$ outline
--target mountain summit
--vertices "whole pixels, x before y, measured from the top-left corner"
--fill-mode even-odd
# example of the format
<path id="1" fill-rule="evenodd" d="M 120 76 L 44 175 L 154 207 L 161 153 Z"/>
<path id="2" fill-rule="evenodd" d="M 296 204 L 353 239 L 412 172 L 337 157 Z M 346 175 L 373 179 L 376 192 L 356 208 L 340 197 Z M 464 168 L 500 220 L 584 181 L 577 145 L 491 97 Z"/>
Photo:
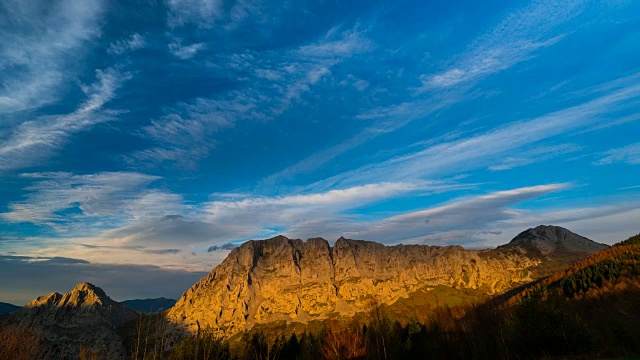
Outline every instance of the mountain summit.
<path id="1" fill-rule="evenodd" d="M 498 247 L 502 249 L 517 250 L 532 255 L 540 255 L 545 256 L 554 253 L 565 253 L 569 252 L 588 253 L 588 254 L 605 249 L 608 245 L 595 242 L 587 238 L 572 232 L 570 230 L 557 226 L 541 225 L 534 228 L 527 229 L 519 234 L 508 244 Z"/>
<path id="2" fill-rule="evenodd" d="M 81 283 L 65 294 L 60 294 L 56 292 L 36 298 L 9 317 L 8 321 L 22 328 L 40 333 L 47 345 L 48 352 L 43 357 L 50 358 L 63 358 L 69 354 L 76 354 L 81 347 L 104 354 L 106 358 L 117 359 L 126 357 L 126 350 L 116 330 L 121 325 L 136 318 L 135 312 L 109 298 L 102 289 L 89 283 Z"/>

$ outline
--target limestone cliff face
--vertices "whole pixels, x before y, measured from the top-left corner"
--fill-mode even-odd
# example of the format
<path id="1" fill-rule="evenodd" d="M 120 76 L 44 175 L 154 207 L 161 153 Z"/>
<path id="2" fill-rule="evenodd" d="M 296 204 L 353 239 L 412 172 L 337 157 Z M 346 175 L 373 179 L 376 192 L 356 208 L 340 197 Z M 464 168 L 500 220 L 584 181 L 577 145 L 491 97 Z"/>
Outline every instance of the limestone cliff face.
<path id="1" fill-rule="evenodd" d="M 304 322 L 339 315 L 349 315 L 366 310 L 373 301 L 383 304 L 391 304 L 419 289 L 439 285 L 482 290 L 489 294 L 501 292 L 519 284 L 532 280 L 529 268 L 539 264 L 539 260 L 533 260 L 523 255 L 489 250 L 481 251 L 466 250 L 459 246 L 444 247 L 420 245 L 385 246 L 378 243 L 340 238 L 331 248 L 325 239 L 315 238 L 304 241 L 279 236 L 268 240 L 250 241 L 233 250 L 226 259 L 209 274 L 184 293 L 168 314 L 169 320 L 193 333 L 208 326 L 228 335 L 250 328 L 256 324 L 280 320 Z"/>
<path id="2" fill-rule="evenodd" d="M 82 283 L 66 294 L 52 293 L 35 299 L 10 316 L 9 321 L 21 327 L 38 331 L 43 335 L 48 347 L 47 358 L 66 358 L 73 359 L 78 358 L 81 347 L 97 353 L 99 358 L 110 359 L 124 359 L 126 355 L 126 350 L 115 329 L 126 322 L 136 318 L 135 312 L 110 299 L 103 290 L 88 283 Z"/>

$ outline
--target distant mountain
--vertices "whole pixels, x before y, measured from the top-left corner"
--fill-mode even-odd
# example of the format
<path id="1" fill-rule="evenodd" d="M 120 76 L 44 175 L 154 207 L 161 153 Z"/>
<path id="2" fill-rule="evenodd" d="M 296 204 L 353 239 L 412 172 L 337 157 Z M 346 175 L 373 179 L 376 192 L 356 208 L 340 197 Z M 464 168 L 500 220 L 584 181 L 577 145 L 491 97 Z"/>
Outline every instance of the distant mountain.
<path id="1" fill-rule="evenodd" d="M 528 297 L 545 298 L 557 295 L 567 299 L 585 299 L 602 297 L 614 292 L 624 292 L 628 290 L 640 291 L 640 235 L 636 235 L 611 247 L 593 254 L 565 269 L 555 273 L 532 286 L 512 295 L 511 299 L 520 299 Z M 605 311 L 613 311 L 611 308 Z"/>
<path id="2" fill-rule="evenodd" d="M 177 300 L 162 297 L 160 298 L 148 299 L 144 299 L 126 300 L 119 303 L 131 309 L 142 312 L 148 313 L 152 313 L 161 312 L 166 310 L 170 308 L 175 304 Z"/>
<path id="3" fill-rule="evenodd" d="M 52 293 L 35 299 L 11 315 L 7 321 L 9 325 L 15 327 L 19 330 L 23 330 L 38 334 L 43 340 L 43 352 L 40 358 L 77 358 L 81 347 L 90 352 L 99 353 L 101 358 L 122 359 L 126 358 L 126 349 L 116 330 L 120 326 L 127 322 L 136 319 L 137 315 L 134 311 L 110 299 L 103 290 L 89 283 L 82 283 L 66 294 Z"/>
<path id="4" fill-rule="evenodd" d="M 500 316 L 518 327 L 523 339 L 531 345 L 527 351 L 534 353 L 532 358 L 542 355 L 554 358 L 554 352 L 558 355 L 565 355 L 569 348 L 572 352 L 584 351 L 601 352 L 606 355 L 601 358 L 614 358 L 613 354 L 640 354 L 640 335 L 638 328 L 640 321 L 640 234 L 595 253 L 560 271 L 508 297 L 502 307 L 510 314 Z M 483 324 L 480 329 L 496 328 L 500 327 Z M 525 359 L 531 356 L 517 356 Z M 515 333 L 506 328 L 505 332 Z M 571 342 L 566 342 L 568 334 Z"/>
<path id="5" fill-rule="evenodd" d="M 499 247 L 499 249 L 512 250 L 516 250 L 526 254 L 542 256 L 546 256 L 553 253 L 560 254 L 571 252 L 590 254 L 605 249 L 608 245 L 595 242 L 589 239 L 558 226 L 551 226 L 541 225 L 522 232 L 507 244 Z"/>
<path id="6" fill-rule="evenodd" d="M 14 312 L 20 309 L 20 306 L 17 306 L 12 304 L 1 302 L 0 303 L 0 313 L 9 313 Z"/>

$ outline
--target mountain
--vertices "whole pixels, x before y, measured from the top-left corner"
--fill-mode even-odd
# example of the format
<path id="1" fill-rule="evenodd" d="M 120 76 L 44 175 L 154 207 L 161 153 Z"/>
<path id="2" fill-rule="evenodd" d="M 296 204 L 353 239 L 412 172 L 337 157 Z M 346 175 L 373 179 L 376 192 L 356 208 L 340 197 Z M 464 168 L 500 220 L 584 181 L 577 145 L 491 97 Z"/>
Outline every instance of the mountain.
<path id="1" fill-rule="evenodd" d="M 14 312 L 20 309 L 20 306 L 17 306 L 12 304 L 1 302 L 0 303 L 0 313 L 9 313 Z"/>
<path id="2" fill-rule="evenodd" d="M 529 255 L 540 256 L 547 256 L 551 254 L 562 254 L 570 252 L 588 254 L 602 250 L 608 247 L 608 245 L 598 243 L 580 235 L 574 233 L 564 228 L 557 226 L 551 226 L 541 225 L 524 231 L 518 235 L 509 243 L 498 248 L 502 249 L 511 250 L 516 250 Z"/>
<path id="3" fill-rule="evenodd" d="M 485 294 L 495 294 L 532 280 L 531 268 L 541 262 L 516 253 L 466 250 L 460 246 L 445 246 L 407 245 L 385 246 L 379 243 L 339 238 L 331 248 L 327 241 L 321 238 L 310 239 L 305 242 L 279 236 L 268 240 L 250 241 L 233 250 L 223 262 L 185 293 L 168 313 L 168 319 L 194 333 L 199 328 L 211 327 L 228 336 L 254 326 L 275 321 L 306 322 L 340 316 L 350 316 L 370 308 L 372 303 L 391 304 L 402 298 L 406 298 L 419 291 L 427 292 L 440 285 L 456 288 L 477 290 Z"/>
<path id="4" fill-rule="evenodd" d="M 491 347 L 491 339 L 500 339 L 501 334 L 509 334 L 510 343 L 506 344 L 507 349 L 520 352 L 505 358 L 615 358 L 640 354 L 640 333 L 637 328 L 640 323 L 640 234 L 586 257 L 574 264 L 518 291 L 497 298 L 469 314 L 469 318 L 475 318 L 475 325 L 466 324 L 463 331 L 473 331 L 486 337 L 485 341 L 479 340 L 485 347 Z M 494 318 L 495 323 L 485 322 L 487 310 L 482 307 L 497 307 L 499 315 Z M 467 333 L 464 338 L 479 338 Z"/>
<path id="5" fill-rule="evenodd" d="M 279 236 L 266 240 L 252 240 L 231 251 L 227 258 L 209 274 L 184 293 L 167 315 L 170 321 L 189 332 L 209 327 L 224 335 L 229 336 L 257 325 L 280 322 L 308 323 L 312 321 L 353 315 L 370 309 L 373 304 L 386 305 L 408 304 L 415 308 L 414 299 L 423 299 L 441 289 L 450 289 L 456 296 L 463 292 L 473 292 L 475 297 L 498 294 L 548 274 L 550 261 L 539 254 L 554 255 L 553 267 L 566 266 L 579 258 L 561 256 L 568 251 L 583 257 L 607 246 L 599 244 L 559 227 L 540 226 L 521 233 L 508 244 L 497 249 L 479 250 L 466 250 L 460 246 L 395 245 L 387 246 L 373 242 L 339 238 L 332 247 L 323 238 L 313 238 L 306 241 Z M 447 298 L 434 294 L 436 303 Z"/>
<path id="6" fill-rule="evenodd" d="M 174 306 L 177 300 L 160 297 L 162 298 L 148 299 L 141 299 L 129 300 L 121 301 L 120 304 L 137 311 L 148 313 L 162 312 Z"/>
<path id="7" fill-rule="evenodd" d="M 43 342 L 43 351 L 42 358 L 78 358 L 81 347 L 90 352 L 99 353 L 101 357 L 112 359 L 123 359 L 126 355 L 126 350 L 116 331 L 118 327 L 136 318 L 135 312 L 114 301 L 107 296 L 103 290 L 89 283 L 82 283 L 66 294 L 52 293 L 35 299 L 10 316 L 8 320 L 8 326 L 13 326 L 18 330 L 22 330 L 37 334 Z"/>
<path id="8" fill-rule="evenodd" d="M 511 302 L 525 298 L 551 298 L 555 296 L 570 300 L 584 300 L 603 297 L 616 292 L 623 292 L 631 289 L 640 290 L 640 234 L 592 254 L 567 268 L 543 279 L 535 284 L 510 296 Z M 614 309 L 606 309 L 610 312 Z"/>

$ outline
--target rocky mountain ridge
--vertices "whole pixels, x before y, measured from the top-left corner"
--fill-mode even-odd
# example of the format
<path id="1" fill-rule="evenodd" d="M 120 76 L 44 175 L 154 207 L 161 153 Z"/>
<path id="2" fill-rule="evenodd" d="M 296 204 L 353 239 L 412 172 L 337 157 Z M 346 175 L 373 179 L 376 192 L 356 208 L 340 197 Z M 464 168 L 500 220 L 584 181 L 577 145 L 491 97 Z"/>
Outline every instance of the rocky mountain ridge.
<path id="1" fill-rule="evenodd" d="M 550 265 L 562 266 L 562 261 L 569 263 L 576 256 L 585 256 L 607 245 L 596 243 L 562 228 L 542 226 L 522 232 L 508 244 L 493 249 L 469 251 L 460 246 L 397 245 L 389 246 L 373 242 L 340 238 L 331 246 L 327 240 L 315 237 L 306 241 L 278 236 L 270 239 L 249 241 L 231 251 L 224 261 L 184 293 L 166 315 L 173 328 L 171 338 L 185 332 L 193 334 L 208 327 L 225 336 L 272 323 L 306 323 L 331 318 L 348 317 L 370 310 L 372 306 L 407 304 L 412 310 L 426 294 L 437 299 L 440 290 L 490 295 L 497 294 L 539 278 Z M 102 289 L 88 283 L 82 283 L 66 294 L 52 293 L 35 299 L 14 313 L 6 315 L 8 322 L 20 329 L 33 330 L 45 339 L 47 352 L 44 358 L 77 357 L 81 348 L 96 352 L 109 359 L 125 358 L 127 351 L 116 329 L 127 328 L 137 316 L 136 312 L 109 298 Z"/>
<path id="2" fill-rule="evenodd" d="M 390 304 L 419 290 L 442 285 L 480 290 L 488 294 L 495 294 L 532 280 L 531 268 L 541 262 L 518 253 L 466 250 L 460 246 L 448 246 L 406 245 L 386 246 L 379 243 L 339 238 L 332 247 L 323 238 L 313 238 L 306 241 L 279 236 L 267 240 L 249 241 L 232 251 L 227 258 L 208 275 L 183 294 L 168 314 L 169 320 L 193 333 L 199 328 L 209 327 L 228 335 L 250 328 L 256 324 L 275 321 L 304 322 L 338 316 L 349 316 L 369 308 L 372 303 Z"/>

